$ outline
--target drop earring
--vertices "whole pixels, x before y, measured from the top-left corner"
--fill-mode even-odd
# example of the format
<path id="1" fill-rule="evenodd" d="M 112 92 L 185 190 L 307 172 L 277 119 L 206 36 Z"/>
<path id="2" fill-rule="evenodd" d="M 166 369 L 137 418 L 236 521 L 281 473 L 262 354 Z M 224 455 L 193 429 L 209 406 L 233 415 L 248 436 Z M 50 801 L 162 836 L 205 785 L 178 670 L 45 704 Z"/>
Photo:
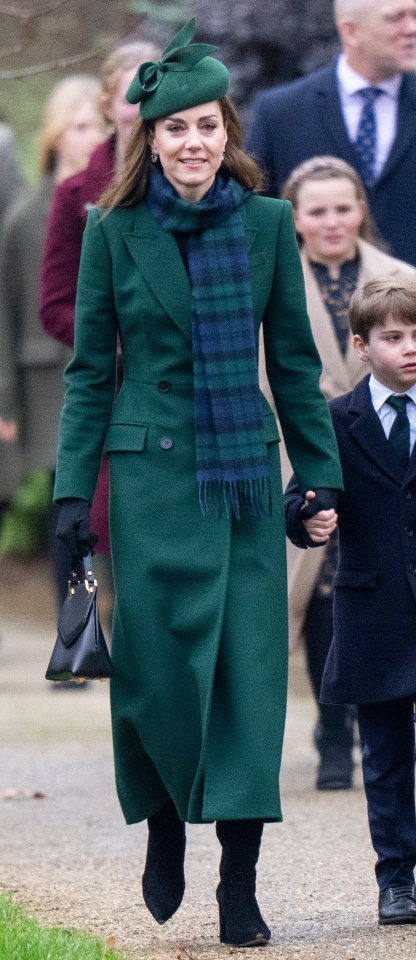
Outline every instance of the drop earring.
<path id="1" fill-rule="evenodd" d="M 158 155 L 153 151 L 151 151 L 151 161 L 152 163 L 156 163 L 158 159 Z"/>

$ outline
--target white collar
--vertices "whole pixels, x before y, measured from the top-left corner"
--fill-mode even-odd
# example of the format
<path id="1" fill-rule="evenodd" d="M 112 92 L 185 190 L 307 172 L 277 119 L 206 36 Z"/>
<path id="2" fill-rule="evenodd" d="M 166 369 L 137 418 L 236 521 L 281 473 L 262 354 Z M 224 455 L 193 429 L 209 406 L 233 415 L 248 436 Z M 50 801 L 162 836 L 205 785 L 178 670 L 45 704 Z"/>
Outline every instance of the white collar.
<path id="1" fill-rule="evenodd" d="M 369 387 L 374 408 L 377 414 L 389 396 L 396 393 L 391 389 L 377 381 L 373 374 L 371 374 L 369 382 Z M 404 391 L 413 401 L 416 405 L 416 384 L 415 384 Z"/>
<path id="2" fill-rule="evenodd" d="M 347 61 L 345 54 L 341 54 L 338 59 L 336 68 L 338 81 L 344 93 L 350 96 L 354 95 L 364 88 L 370 86 L 374 86 L 381 90 L 386 94 L 394 99 L 398 98 L 400 86 L 402 81 L 402 74 L 397 74 L 392 77 L 382 81 L 372 84 L 364 77 L 351 68 Z"/>

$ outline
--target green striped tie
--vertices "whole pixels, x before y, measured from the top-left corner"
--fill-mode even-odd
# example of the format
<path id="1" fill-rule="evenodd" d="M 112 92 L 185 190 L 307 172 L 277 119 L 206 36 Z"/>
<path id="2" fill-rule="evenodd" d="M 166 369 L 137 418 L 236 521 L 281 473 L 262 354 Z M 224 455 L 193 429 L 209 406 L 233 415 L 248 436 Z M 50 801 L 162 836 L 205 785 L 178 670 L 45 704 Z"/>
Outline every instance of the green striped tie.
<path id="1" fill-rule="evenodd" d="M 405 395 L 392 395 L 388 397 L 386 401 L 396 411 L 397 415 L 389 434 L 388 440 L 395 454 L 403 466 L 407 466 L 410 454 L 410 424 L 406 409 L 406 404 L 411 398 Z"/>

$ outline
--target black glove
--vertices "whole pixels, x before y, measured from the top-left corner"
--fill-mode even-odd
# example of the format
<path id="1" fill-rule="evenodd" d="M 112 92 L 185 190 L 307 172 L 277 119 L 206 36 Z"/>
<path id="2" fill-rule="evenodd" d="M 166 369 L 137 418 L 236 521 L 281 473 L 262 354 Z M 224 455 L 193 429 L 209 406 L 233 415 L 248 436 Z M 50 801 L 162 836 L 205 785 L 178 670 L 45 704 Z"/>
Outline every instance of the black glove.
<path id="1" fill-rule="evenodd" d="M 321 510 L 336 509 L 339 490 L 334 488 L 314 488 L 316 498 L 304 505 L 304 498 L 301 494 L 295 477 L 293 475 L 284 493 L 286 529 L 287 535 L 294 545 L 302 549 L 313 548 L 318 548 L 324 545 L 314 542 L 309 536 L 302 521 L 313 516 Z"/>
<path id="2" fill-rule="evenodd" d="M 90 531 L 90 508 L 88 502 L 82 499 L 74 498 L 66 498 L 61 500 L 56 532 L 57 537 L 64 543 L 71 557 L 72 563 L 88 555 L 93 549 L 98 540 L 98 536 Z"/>
<path id="3" fill-rule="evenodd" d="M 339 490 L 334 488 L 313 488 L 316 495 L 314 499 L 310 501 L 301 509 L 302 519 L 309 519 L 322 510 L 327 510 L 334 509 L 336 512 Z"/>

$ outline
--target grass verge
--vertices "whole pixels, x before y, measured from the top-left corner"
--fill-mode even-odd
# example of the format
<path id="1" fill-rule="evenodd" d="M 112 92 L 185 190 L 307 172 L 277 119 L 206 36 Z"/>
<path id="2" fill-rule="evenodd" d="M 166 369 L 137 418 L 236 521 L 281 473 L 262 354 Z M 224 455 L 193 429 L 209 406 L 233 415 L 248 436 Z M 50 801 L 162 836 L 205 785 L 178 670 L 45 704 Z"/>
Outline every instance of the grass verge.
<path id="1" fill-rule="evenodd" d="M 14 903 L 9 895 L 0 895 L 0 960 L 76 960 L 124 960 L 128 958 L 101 941 L 75 930 L 41 927 L 34 918 L 28 916 Z"/>

